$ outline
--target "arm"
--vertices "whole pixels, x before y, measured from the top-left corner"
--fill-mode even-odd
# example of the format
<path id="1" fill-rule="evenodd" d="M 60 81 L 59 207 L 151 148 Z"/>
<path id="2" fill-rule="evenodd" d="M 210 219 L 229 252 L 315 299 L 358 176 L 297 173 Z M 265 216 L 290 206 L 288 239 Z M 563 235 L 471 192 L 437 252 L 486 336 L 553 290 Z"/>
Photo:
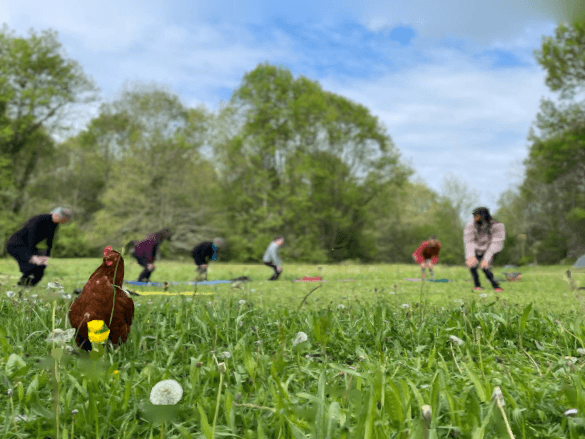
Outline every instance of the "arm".
<path id="1" fill-rule="evenodd" d="M 475 257 L 475 236 L 474 227 L 473 223 L 469 223 L 464 229 L 463 237 L 464 241 L 465 259 L 467 260 L 470 258 Z"/>
<path id="2" fill-rule="evenodd" d="M 427 244 L 428 243 L 427 241 L 423 241 L 421 244 L 412 255 L 414 256 L 415 260 L 417 263 L 421 263 L 424 262 L 424 259 L 421 254 L 422 251 Z"/>
<path id="3" fill-rule="evenodd" d="M 49 234 L 48 238 L 47 236 L 47 257 L 51 256 L 50 255 L 53 244 L 54 237 L 57 227 L 54 227 L 52 233 Z"/>
<path id="4" fill-rule="evenodd" d="M 496 223 L 492 225 L 492 236 L 490 244 L 484 256 L 484 259 L 491 262 L 494 255 L 503 249 L 503 245 L 505 238 L 505 228 L 504 224 L 500 223 Z"/>

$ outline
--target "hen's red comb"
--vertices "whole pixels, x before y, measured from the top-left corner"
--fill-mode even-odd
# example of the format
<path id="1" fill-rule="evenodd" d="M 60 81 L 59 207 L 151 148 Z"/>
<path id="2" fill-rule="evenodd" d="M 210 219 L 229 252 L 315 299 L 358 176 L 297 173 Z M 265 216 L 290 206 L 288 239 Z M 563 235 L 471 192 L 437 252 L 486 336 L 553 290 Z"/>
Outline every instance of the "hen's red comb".
<path id="1" fill-rule="evenodd" d="M 108 256 L 107 255 L 111 250 L 112 252 L 112 247 L 110 246 L 106 246 L 104 250 L 104 256 Z"/>

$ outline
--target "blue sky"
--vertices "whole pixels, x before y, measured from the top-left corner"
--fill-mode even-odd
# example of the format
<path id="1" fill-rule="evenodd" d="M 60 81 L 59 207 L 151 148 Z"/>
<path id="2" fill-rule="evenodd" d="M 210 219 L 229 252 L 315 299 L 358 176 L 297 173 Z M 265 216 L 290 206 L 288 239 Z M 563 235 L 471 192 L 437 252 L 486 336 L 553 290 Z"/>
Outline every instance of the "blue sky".
<path id="1" fill-rule="evenodd" d="M 127 80 L 154 81 L 179 94 L 186 105 L 204 104 L 214 112 L 221 101 L 227 100 L 245 73 L 264 61 L 288 67 L 295 76 L 303 75 L 320 82 L 323 88 L 365 105 L 384 123 L 401 154 L 433 190 L 440 192 L 443 177 L 449 173 L 466 182 L 480 194 L 478 202 L 495 210 L 500 194 L 522 177 L 522 162 L 528 151 L 526 137 L 543 97 L 553 97 L 544 84 L 544 73 L 534 60 L 533 51 L 539 48 L 544 35 L 552 35 L 557 22 L 566 20 L 566 14 L 556 1 L 495 0 L 477 4 L 463 0 L 370 1 L 366 3 L 343 1 L 312 2 L 226 1 L 115 1 L 83 2 L 68 0 L 11 0 L 0 3 L 0 20 L 22 36 L 31 28 L 57 30 L 67 55 L 77 60 L 100 88 L 103 101 L 112 100 Z M 78 112 L 74 126 L 80 130 L 97 109 L 95 105 Z"/>

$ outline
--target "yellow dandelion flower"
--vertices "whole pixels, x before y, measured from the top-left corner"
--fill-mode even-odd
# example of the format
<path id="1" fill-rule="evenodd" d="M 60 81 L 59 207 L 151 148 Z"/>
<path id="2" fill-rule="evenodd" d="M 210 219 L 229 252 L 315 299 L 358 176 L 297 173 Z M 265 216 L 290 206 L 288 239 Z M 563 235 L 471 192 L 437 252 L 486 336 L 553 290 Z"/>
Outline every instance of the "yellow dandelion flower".
<path id="1" fill-rule="evenodd" d="M 89 336 L 90 341 L 94 343 L 104 343 L 107 339 L 109 335 L 110 331 L 108 330 L 102 333 L 89 332 L 88 336 Z"/>
<path id="2" fill-rule="evenodd" d="M 88 328 L 89 332 L 96 332 L 100 331 L 103 327 L 104 325 L 104 321 L 102 320 L 92 320 L 87 323 Z"/>
<path id="3" fill-rule="evenodd" d="M 114 374 L 118 374 L 119 372 L 120 371 L 116 370 L 115 369 Z"/>

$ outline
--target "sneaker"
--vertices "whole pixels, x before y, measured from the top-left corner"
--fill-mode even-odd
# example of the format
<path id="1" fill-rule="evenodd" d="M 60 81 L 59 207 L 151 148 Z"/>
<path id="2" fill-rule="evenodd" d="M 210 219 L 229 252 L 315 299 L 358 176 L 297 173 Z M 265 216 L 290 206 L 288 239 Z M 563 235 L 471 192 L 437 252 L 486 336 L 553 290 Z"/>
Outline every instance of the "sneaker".
<path id="1" fill-rule="evenodd" d="M 493 291 L 498 292 L 503 292 L 503 289 L 501 288 L 495 288 L 495 290 Z"/>
<path id="2" fill-rule="evenodd" d="M 474 289 L 475 291 L 484 290 L 484 288 L 482 287 L 475 287 Z"/>

